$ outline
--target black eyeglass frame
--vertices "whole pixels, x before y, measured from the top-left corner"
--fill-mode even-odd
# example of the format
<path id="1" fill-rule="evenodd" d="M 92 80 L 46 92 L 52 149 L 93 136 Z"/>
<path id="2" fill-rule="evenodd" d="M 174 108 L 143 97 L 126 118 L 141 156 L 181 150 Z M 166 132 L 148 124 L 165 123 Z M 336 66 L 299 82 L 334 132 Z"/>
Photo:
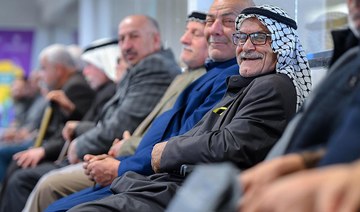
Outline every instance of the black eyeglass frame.
<path id="1" fill-rule="evenodd" d="M 265 45 L 268 37 L 271 37 L 271 34 L 262 32 L 258 32 L 250 33 L 250 34 L 239 32 L 235 32 L 237 33 L 233 33 L 232 37 L 232 41 L 235 46 L 242 45 L 244 45 L 250 36 L 250 40 L 253 45 Z M 261 35 L 265 36 L 263 41 L 261 42 L 257 42 L 259 41 L 254 40 L 256 35 Z M 240 39 L 239 35 L 242 35 L 246 35 L 246 38 L 244 42 L 242 43 L 240 43 Z"/>

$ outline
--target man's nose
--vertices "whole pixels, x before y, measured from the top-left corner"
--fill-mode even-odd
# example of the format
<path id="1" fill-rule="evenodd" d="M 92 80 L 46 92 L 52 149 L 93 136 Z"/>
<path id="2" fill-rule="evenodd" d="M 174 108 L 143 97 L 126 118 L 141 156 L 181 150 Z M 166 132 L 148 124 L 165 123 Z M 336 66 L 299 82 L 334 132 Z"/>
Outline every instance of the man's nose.
<path id="1" fill-rule="evenodd" d="M 125 37 L 122 41 L 121 44 L 121 48 L 127 50 L 131 48 L 132 46 L 131 38 L 130 40 L 129 37 Z"/>
<path id="2" fill-rule="evenodd" d="M 248 37 L 244 44 L 242 46 L 243 49 L 246 50 L 255 49 L 255 46 L 251 41 L 250 37 Z"/>
<path id="3" fill-rule="evenodd" d="M 223 26 L 221 21 L 222 20 L 216 19 L 212 25 L 210 29 L 211 34 L 219 35 L 223 34 Z"/>
<path id="4" fill-rule="evenodd" d="M 191 36 L 189 32 L 185 32 L 183 36 L 180 38 L 180 42 L 183 44 L 190 44 L 191 37 L 190 39 Z"/>

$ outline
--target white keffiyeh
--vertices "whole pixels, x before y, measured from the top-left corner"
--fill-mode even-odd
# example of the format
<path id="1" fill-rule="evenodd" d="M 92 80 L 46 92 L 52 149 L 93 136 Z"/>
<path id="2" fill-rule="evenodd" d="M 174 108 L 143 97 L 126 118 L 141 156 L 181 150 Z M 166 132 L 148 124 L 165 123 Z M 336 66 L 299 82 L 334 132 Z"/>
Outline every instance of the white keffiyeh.
<path id="1" fill-rule="evenodd" d="M 311 79 L 310 70 L 307 58 L 296 31 L 297 26 L 295 21 L 293 21 L 285 11 L 278 7 L 269 5 L 263 5 L 261 6 L 251 7 L 243 10 L 236 20 L 235 25 L 237 31 L 239 31 L 241 25 L 245 19 L 254 17 L 267 27 L 271 34 L 272 41 L 271 45 L 273 52 L 277 54 L 276 72 L 288 75 L 292 80 L 297 92 L 297 108 L 299 108 L 311 90 Z"/>

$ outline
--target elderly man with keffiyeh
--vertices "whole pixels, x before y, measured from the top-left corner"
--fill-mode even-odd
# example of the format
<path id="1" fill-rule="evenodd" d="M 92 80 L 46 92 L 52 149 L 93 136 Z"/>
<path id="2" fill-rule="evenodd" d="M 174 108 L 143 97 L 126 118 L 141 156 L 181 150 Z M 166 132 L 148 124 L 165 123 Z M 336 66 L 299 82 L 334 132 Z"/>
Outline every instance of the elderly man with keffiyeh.
<path id="1" fill-rule="evenodd" d="M 223 200 L 219 207 L 239 204 L 238 211 L 244 211 L 248 212 L 263 211 L 281 212 L 286 211 L 359 211 L 359 180 L 356 160 L 360 158 L 359 128 L 360 118 L 360 45 L 360 0 L 348 0 L 347 5 L 349 9 L 349 28 L 333 31 L 334 52 L 327 76 L 310 95 L 302 107 L 286 128 L 282 136 L 266 157 L 265 161 L 239 174 L 232 168 L 223 164 L 217 166 L 213 165 L 201 166 L 195 169 L 172 203 L 169 212 L 176 211 L 196 211 L 194 210 L 183 210 L 186 200 L 184 196 L 190 192 L 198 194 L 191 196 L 192 202 L 205 198 L 199 194 L 210 193 L 208 188 L 194 190 L 194 185 L 199 185 L 199 180 L 204 185 L 202 177 L 205 173 L 209 176 L 219 173 L 224 173 L 227 187 L 220 192 L 213 192 L 212 199 L 216 199 L 218 203 Z M 258 16 L 262 9 L 248 9 L 242 13 L 257 13 L 251 16 Z M 208 180 L 207 185 L 220 184 L 223 178 L 217 177 L 215 181 Z M 226 200 L 219 198 L 226 195 Z M 231 187 L 233 192 L 229 193 Z M 242 14 L 239 19 L 243 19 Z M 200 208 L 205 208 L 208 204 Z M 226 201 L 230 199 L 234 201 Z"/>
<path id="2" fill-rule="evenodd" d="M 253 166 L 263 160 L 265 156 L 281 135 L 287 124 L 300 106 L 310 91 L 311 85 L 310 71 L 306 57 L 295 31 L 297 27 L 295 22 L 281 9 L 274 7 L 251 8 L 250 12 L 260 15 L 245 14 L 248 9 L 243 10 L 242 15 L 236 20 L 236 31 L 233 35 L 233 43 L 237 46 L 236 50 L 237 60 L 240 66 L 240 75 L 229 77 L 227 91 L 222 100 L 210 111 L 205 115 L 195 127 L 183 135 L 173 137 L 167 141 L 155 145 L 152 152 L 152 168 L 157 174 L 145 176 L 129 171 L 112 182 L 111 189 L 114 195 L 100 200 L 83 204 L 73 208 L 69 211 L 163 211 L 186 177 L 180 170 L 181 164 L 189 164 L 193 165 L 228 161 L 243 170 Z M 220 1 L 215 1 L 207 16 L 207 24 L 206 28 L 210 29 L 219 24 L 217 19 L 222 18 L 216 15 L 225 8 Z M 211 34 L 209 39 L 219 42 L 215 45 L 221 45 L 221 40 L 217 40 L 216 34 Z"/>

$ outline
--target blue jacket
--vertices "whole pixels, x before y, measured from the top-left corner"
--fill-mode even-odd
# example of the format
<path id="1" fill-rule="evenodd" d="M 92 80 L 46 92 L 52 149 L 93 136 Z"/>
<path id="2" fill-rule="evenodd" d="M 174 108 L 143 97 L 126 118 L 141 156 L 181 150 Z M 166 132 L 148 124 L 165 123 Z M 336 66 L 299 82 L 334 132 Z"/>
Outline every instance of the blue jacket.
<path id="1" fill-rule="evenodd" d="M 359 140 L 360 134 L 359 130 L 360 118 L 360 88 L 358 88 L 353 99 L 350 103 L 347 109 L 342 122 L 339 125 L 337 129 L 332 135 L 329 139 L 325 157 L 320 161 L 319 167 L 321 166 L 339 163 L 348 163 L 360 159 L 360 144 Z"/>
<path id="2" fill-rule="evenodd" d="M 238 74 L 238 66 L 235 58 L 225 62 L 211 62 L 206 64 L 207 73 L 187 87 L 179 96 L 172 109 L 171 109 L 155 119 L 148 131 L 144 136 L 137 149 L 134 155 L 125 158 L 121 157 L 117 158 L 121 161 L 118 171 L 118 177 L 128 171 L 134 171 L 144 175 L 148 175 L 153 173 L 151 166 L 151 153 L 154 145 L 171 137 L 183 134 L 189 130 L 222 98 L 226 91 L 226 78 L 229 76 Z"/>

